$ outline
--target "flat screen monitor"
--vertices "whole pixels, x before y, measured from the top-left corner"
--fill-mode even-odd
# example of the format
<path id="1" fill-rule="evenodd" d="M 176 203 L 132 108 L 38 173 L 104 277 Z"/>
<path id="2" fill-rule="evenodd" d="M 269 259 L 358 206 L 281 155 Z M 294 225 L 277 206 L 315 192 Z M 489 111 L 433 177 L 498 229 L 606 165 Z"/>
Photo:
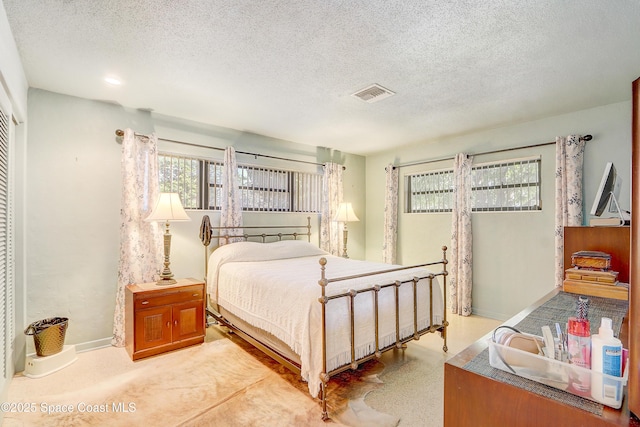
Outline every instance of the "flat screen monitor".
<path id="1" fill-rule="evenodd" d="M 617 173 L 614 164 L 610 162 L 606 165 L 590 214 L 597 216 L 601 216 L 607 208 L 611 201 L 612 194 L 617 200 L 619 196 L 621 184 L 621 180 Z M 616 214 L 618 211 L 614 204 L 608 211 Z"/>

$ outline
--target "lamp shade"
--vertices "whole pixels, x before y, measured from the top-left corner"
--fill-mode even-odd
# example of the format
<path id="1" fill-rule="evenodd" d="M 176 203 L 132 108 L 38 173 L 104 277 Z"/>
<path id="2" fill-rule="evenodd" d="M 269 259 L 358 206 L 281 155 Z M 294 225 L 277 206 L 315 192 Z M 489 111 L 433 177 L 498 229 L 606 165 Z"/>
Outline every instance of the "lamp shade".
<path id="1" fill-rule="evenodd" d="M 178 193 L 160 193 L 158 200 L 152 212 L 145 220 L 148 221 L 191 221 L 185 211 L 180 200 Z"/>
<path id="2" fill-rule="evenodd" d="M 352 207 L 352 203 L 341 203 L 335 216 L 333 220 L 339 222 L 356 222 L 360 220 L 355 214 Z"/>

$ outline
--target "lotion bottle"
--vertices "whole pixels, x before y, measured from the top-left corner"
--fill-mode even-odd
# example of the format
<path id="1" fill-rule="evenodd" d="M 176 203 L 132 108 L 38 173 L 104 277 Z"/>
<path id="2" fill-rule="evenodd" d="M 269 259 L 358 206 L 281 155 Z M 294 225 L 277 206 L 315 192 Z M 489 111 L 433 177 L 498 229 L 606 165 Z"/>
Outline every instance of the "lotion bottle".
<path id="1" fill-rule="evenodd" d="M 597 334 L 592 336 L 591 367 L 593 372 L 592 376 L 591 395 L 594 399 L 604 404 L 615 406 L 621 399 L 622 387 L 621 382 L 601 375 L 605 374 L 617 377 L 622 377 L 622 345 L 621 341 L 613 336 L 612 325 L 612 319 L 604 317 L 601 320 L 601 325 Z"/>

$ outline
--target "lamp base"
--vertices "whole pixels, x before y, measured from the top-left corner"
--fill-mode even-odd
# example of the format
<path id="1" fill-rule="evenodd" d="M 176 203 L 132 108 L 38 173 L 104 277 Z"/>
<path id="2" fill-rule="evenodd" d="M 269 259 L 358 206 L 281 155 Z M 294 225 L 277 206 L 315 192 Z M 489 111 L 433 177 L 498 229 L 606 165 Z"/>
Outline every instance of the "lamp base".
<path id="1" fill-rule="evenodd" d="M 160 286 L 176 284 L 177 282 L 173 278 L 173 274 L 169 268 L 170 262 L 171 235 L 169 231 L 169 221 L 167 221 L 165 225 L 166 226 L 165 233 L 163 236 L 164 240 L 164 268 L 161 273 L 159 279 L 155 284 Z"/>
<path id="2" fill-rule="evenodd" d="M 345 258 L 349 258 L 347 254 L 347 246 L 348 232 L 346 222 L 345 222 L 343 226 L 343 250 L 342 257 Z"/>
<path id="3" fill-rule="evenodd" d="M 160 286 L 176 284 L 177 282 L 176 280 L 171 277 L 166 277 L 168 278 L 159 278 L 161 279 L 156 282 L 156 285 Z"/>

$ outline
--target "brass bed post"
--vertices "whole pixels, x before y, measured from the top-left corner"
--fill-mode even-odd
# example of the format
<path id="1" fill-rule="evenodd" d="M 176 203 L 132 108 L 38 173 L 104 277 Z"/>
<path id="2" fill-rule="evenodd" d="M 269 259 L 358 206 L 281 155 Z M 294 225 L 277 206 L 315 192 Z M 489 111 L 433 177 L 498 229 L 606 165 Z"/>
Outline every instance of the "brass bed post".
<path id="1" fill-rule="evenodd" d="M 448 261 L 446 256 L 447 246 L 442 246 L 443 256 L 442 265 L 443 263 L 443 315 L 442 330 L 441 335 L 444 340 L 443 351 L 446 352 L 448 351 L 447 342 L 447 328 L 448 324 L 447 317 L 447 291 L 448 293 L 447 284 L 447 274 L 448 276 L 447 267 Z"/>
<path id="2" fill-rule="evenodd" d="M 204 277 L 205 281 L 207 280 L 208 270 L 208 246 L 204 245 L 203 244 L 204 250 Z"/>
<path id="3" fill-rule="evenodd" d="M 412 281 L 413 289 L 413 296 L 414 308 L 413 312 L 414 334 L 414 339 L 417 340 L 419 339 L 418 328 L 418 315 L 417 310 L 418 312 L 417 299 L 417 288 L 418 280 L 420 280 L 416 277 L 413 277 Z"/>
<path id="4" fill-rule="evenodd" d="M 432 333 L 434 329 L 433 318 L 433 282 L 434 276 L 435 275 L 431 274 L 428 276 L 429 280 L 429 321 L 430 331 L 432 331 Z"/>
<path id="5" fill-rule="evenodd" d="M 375 331 L 375 354 L 376 358 L 380 358 L 382 354 L 380 350 L 379 339 L 379 292 L 381 288 L 380 285 L 374 285 L 373 289 L 375 298 L 375 327 L 374 325 Z"/>
<path id="6" fill-rule="evenodd" d="M 399 289 L 402 283 L 398 279 L 394 283 L 395 307 L 395 311 L 396 333 L 396 348 L 406 348 L 406 344 L 401 342 L 400 334 L 399 303 Z"/>
<path id="7" fill-rule="evenodd" d="M 351 368 L 355 370 L 359 366 L 355 362 L 356 359 L 355 354 L 355 322 L 354 303 L 354 299 L 357 294 L 355 290 L 351 289 L 348 293 L 349 293 L 350 320 L 351 326 Z"/>
<path id="8" fill-rule="evenodd" d="M 326 296 L 326 291 L 325 289 L 328 283 L 325 274 L 325 268 L 327 261 L 323 256 L 319 261 L 321 268 L 321 280 L 318 282 L 322 289 L 321 296 L 318 301 L 321 303 L 322 337 L 322 362 L 323 370 L 320 374 L 321 388 L 322 419 L 326 421 L 329 418 L 326 405 L 326 391 L 327 383 L 329 379 L 327 374 L 326 345 L 326 305 L 328 300 Z"/>
<path id="9" fill-rule="evenodd" d="M 209 247 L 211 242 L 212 232 L 212 228 L 210 223 L 210 219 L 208 215 L 204 215 L 201 221 L 200 232 L 199 232 L 201 243 L 203 244 L 204 252 L 204 274 L 205 290 L 204 294 L 205 304 L 205 326 L 207 327 L 213 324 L 218 324 L 216 317 L 210 309 L 210 297 L 208 291 L 208 285 L 207 281 L 208 277 L 208 267 Z M 211 322 L 207 321 L 208 317 L 211 317 Z"/>

